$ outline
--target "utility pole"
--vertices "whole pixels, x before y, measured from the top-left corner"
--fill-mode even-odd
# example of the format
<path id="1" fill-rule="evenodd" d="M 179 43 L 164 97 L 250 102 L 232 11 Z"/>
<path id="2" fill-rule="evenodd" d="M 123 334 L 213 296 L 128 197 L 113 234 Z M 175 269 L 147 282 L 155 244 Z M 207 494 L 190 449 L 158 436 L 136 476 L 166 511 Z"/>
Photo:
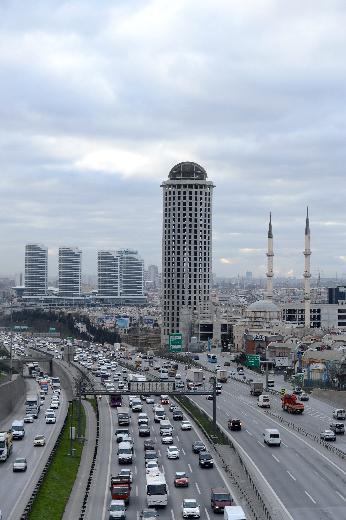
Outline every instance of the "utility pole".
<path id="1" fill-rule="evenodd" d="M 13 370 L 13 322 L 12 309 L 12 305 L 13 301 L 11 296 L 10 305 L 10 365 L 9 369 L 10 375 L 10 381 L 12 380 Z"/>
<path id="2" fill-rule="evenodd" d="M 73 399 L 70 401 L 69 402 L 71 406 L 70 407 L 70 448 L 69 455 L 72 456 L 73 456 L 73 437 L 72 433 L 73 423 Z"/>
<path id="3" fill-rule="evenodd" d="M 268 365 L 272 362 L 265 360 L 267 361 L 260 361 L 262 362 L 260 363 L 265 365 L 265 390 L 267 393 L 268 389 Z"/>
<path id="4" fill-rule="evenodd" d="M 217 434 L 216 415 L 216 377 L 213 377 L 213 430 L 215 435 Z"/>

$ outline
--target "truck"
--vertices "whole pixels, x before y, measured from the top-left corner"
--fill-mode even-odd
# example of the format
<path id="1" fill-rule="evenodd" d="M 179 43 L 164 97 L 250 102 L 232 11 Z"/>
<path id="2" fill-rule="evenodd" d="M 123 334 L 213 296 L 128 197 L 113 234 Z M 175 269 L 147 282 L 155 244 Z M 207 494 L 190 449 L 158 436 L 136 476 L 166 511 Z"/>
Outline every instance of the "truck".
<path id="1" fill-rule="evenodd" d="M 259 396 L 262 394 L 263 390 L 263 382 L 257 382 L 251 381 L 250 386 L 250 394 L 254 396 Z"/>
<path id="2" fill-rule="evenodd" d="M 118 407 L 117 409 L 118 423 L 119 427 L 121 425 L 129 425 L 130 423 L 130 412 L 129 407 Z"/>
<path id="3" fill-rule="evenodd" d="M 131 486 L 130 477 L 125 475 L 119 475 L 115 476 L 111 476 L 110 483 L 110 489 L 112 500 L 124 500 L 125 504 L 129 504 L 131 491 Z"/>
<path id="4" fill-rule="evenodd" d="M 109 397 L 109 402 L 111 407 L 121 407 L 122 403 L 122 398 L 121 394 L 111 394 Z"/>
<path id="5" fill-rule="evenodd" d="M 187 370 L 186 379 L 187 382 L 192 382 L 194 385 L 199 386 L 203 384 L 203 379 L 204 375 L 202 369 L 193 369 L 191 368 Z"/>
<path id="6" fill-rule="evenodd" d="M 304 405 L 303 403 L 298 401 L 297 396 L 294 394 L 285 393 L 287 394 L 282 395 L 281 398 L 282 405 L 282 409 L 290 413 L 302 414 L 304 410 Z"/>
<path id="7" fill-rule="evenodd" d="M 216 372 L 216 376 L 217 380 L 218 381 L 222 383 L 226 383 L 228 379 L 228 374 L 227 370 L 222 369 L 218 369 Z"/>
<path id="8" fill-rule="evenodd" d="M 229 492 L 224 488 L 218 487 L 220 488 L 212 488 L 211 491 L 211 507 L 214 513 L 223 512 L 225 507 L 227 506 L 231 506 L 233 502 L 233 499 Z"/>
<path id="9" fill-rule="evenodd" d="M 244 511 L 242 507 L 240 506 L 226 506 L 224 509 L 224 520 L 246 520 L 246 516 Z"/>
<path id="10" fill-rule="evenodd" d="M 26 410 L 26 414 L 30 414 L 31 415 L 35 418 L 37 418 L 40 410 L 40 404 L 41 406 L 40 399 L 40 394 L 38 393 L 31 393 L 33 394 L 28 394 L 26 400 L 25 404 Z"/>
<path id="11" fill-rule="evenodd" d="M 13 436 L 11 431 L 7 431 L 3 432 L 0 432 L 0 461 L 6 461 L 7 459 L 10 455 L 12 451 L 13 445 Z"/>

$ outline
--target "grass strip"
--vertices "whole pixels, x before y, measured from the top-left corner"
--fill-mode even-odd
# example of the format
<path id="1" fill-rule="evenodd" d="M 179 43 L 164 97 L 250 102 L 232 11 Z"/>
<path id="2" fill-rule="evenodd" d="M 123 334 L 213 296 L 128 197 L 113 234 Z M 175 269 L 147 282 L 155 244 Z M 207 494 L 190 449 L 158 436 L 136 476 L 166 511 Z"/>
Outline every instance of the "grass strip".
<path id="1" fill-rule="evenodd" d="M 49 518 L 49 520 L 61 520 L 68 500 L 77 475 L 83 448 L 83 444 L 76 440 L 73 441 L 72 445 L 75 451 L 73 456 L 69 455 L 70 447 L 69 429 L 71 425 L 71 419 L 72 405 L 69 404 L 68 419 L 66 424 L 63 429 L 63 433 L 58 447 L 54 455 L 50 466 L 34 502 L 32 510 L 29 516 L 29 520 L 41 520 L 44 518 Z M 78 408 L 79 404 L 78 401 L 73 401 L 73 411 L 72 426 L 75 426 L 77 436 L 78 418 L 79 412 Z M 80 414 L 81 428 L 81 436 L 85 437 L 85 414 L 83 406 L 81 406 Z"/>
<path id="2" fill-rule="evenodd" d="M 175 398 L 182 406 L 193 418 L 197 423 L 212 440 L 216 444 L 230 444 L 227 438 L 217 426 L 215 433 L 214 430 L 212 420 L 197 406 L 186 396 L 175 396 Z"/>

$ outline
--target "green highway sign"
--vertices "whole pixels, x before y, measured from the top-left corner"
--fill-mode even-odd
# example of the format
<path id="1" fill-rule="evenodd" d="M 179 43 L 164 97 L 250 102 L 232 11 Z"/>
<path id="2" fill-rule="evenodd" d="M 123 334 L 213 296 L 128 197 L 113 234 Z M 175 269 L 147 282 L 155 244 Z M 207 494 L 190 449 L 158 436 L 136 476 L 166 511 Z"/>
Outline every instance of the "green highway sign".
<path id="1" fill-rule="evenodd" d="M 245 364 L 247 367 L 260 368 L 260 355 L 258 355 L 246 354 L 246 360 Z"/>
<path id="2" fill-rule="evenodd" d="M 173 333 L 169 334 L 169 348 L 170 352 L 181 352 L 182 350 L 182 334 L 180 333 Z"/>

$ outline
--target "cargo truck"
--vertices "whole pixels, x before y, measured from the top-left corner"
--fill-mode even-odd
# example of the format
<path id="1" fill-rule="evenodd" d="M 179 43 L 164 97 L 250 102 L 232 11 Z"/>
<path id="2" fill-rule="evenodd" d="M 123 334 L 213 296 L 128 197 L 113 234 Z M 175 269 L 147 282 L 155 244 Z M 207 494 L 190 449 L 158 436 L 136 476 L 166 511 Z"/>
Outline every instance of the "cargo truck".
<path id="1" fill-rule="evenodd" d="M 37 418 L 40 410 L 40 395 L 41 394 L 38 393 L 34 394 L 28 394 L 26 400 L 25 404 L 26 408 L 26 414 L 30 414 L 31 415 L 35 418 Z"/>
<path id="2" fill-rule="evenodd" d="M 119 427 L 121 425 L 129 425 L 130 423 L 130 411 L 128 407 L 118 407 L 117 409 L 118 423 Z"/>
<path id="3" fill-rule="evenodd" d="M 131 491 L 131 484 L 129 476 L 121 475 L 111 476 L 110 489 L 112 500 L 124 500 L 125 504 L 129 504 Z"/>
<path id="4" fill-rule="evenodd" d="M 6 461 L 7 459 L 10 455 L 12 451 L 13 445 L 13 436 L 11 431 L 7 431 L 9 432 L 0 432 L 0 461 Z"/>
<path id="5" fill-rule="evenodd" d="M 252 381 L 250 384 L 250 394 L 254 396 L 259 396 L 262 394 L 263 390 L 263 383 L 261 382 L 256 382 Z"/>
<path id="6" fill-rule="evenodd" d="M 282 408 L 284 410 L 290 413 L 302 414 L 304 410 L 304 405 L 303 403 L 298 401 L 296 395 L 287 393 L 285 395 L 281 396 Z"/>
<path id="7" fill-rule="evenodd" d="M 216 371 L 216 375 L 217 381 L 218 381 L 222 383 L 226 383 L 228 379 L 228 374 L 227 370 L 219 369 Z"/>
<path id="8" fill-rule="evenodd" d="M 199 386 L 203 384 L 203 379 L 204 373 L 203 375 L 203 370 L 199 369 L 188 369 L 187 372 L 186 377 L 186 381 L 188 382 L 192 382 L 195 386 Z"/>

